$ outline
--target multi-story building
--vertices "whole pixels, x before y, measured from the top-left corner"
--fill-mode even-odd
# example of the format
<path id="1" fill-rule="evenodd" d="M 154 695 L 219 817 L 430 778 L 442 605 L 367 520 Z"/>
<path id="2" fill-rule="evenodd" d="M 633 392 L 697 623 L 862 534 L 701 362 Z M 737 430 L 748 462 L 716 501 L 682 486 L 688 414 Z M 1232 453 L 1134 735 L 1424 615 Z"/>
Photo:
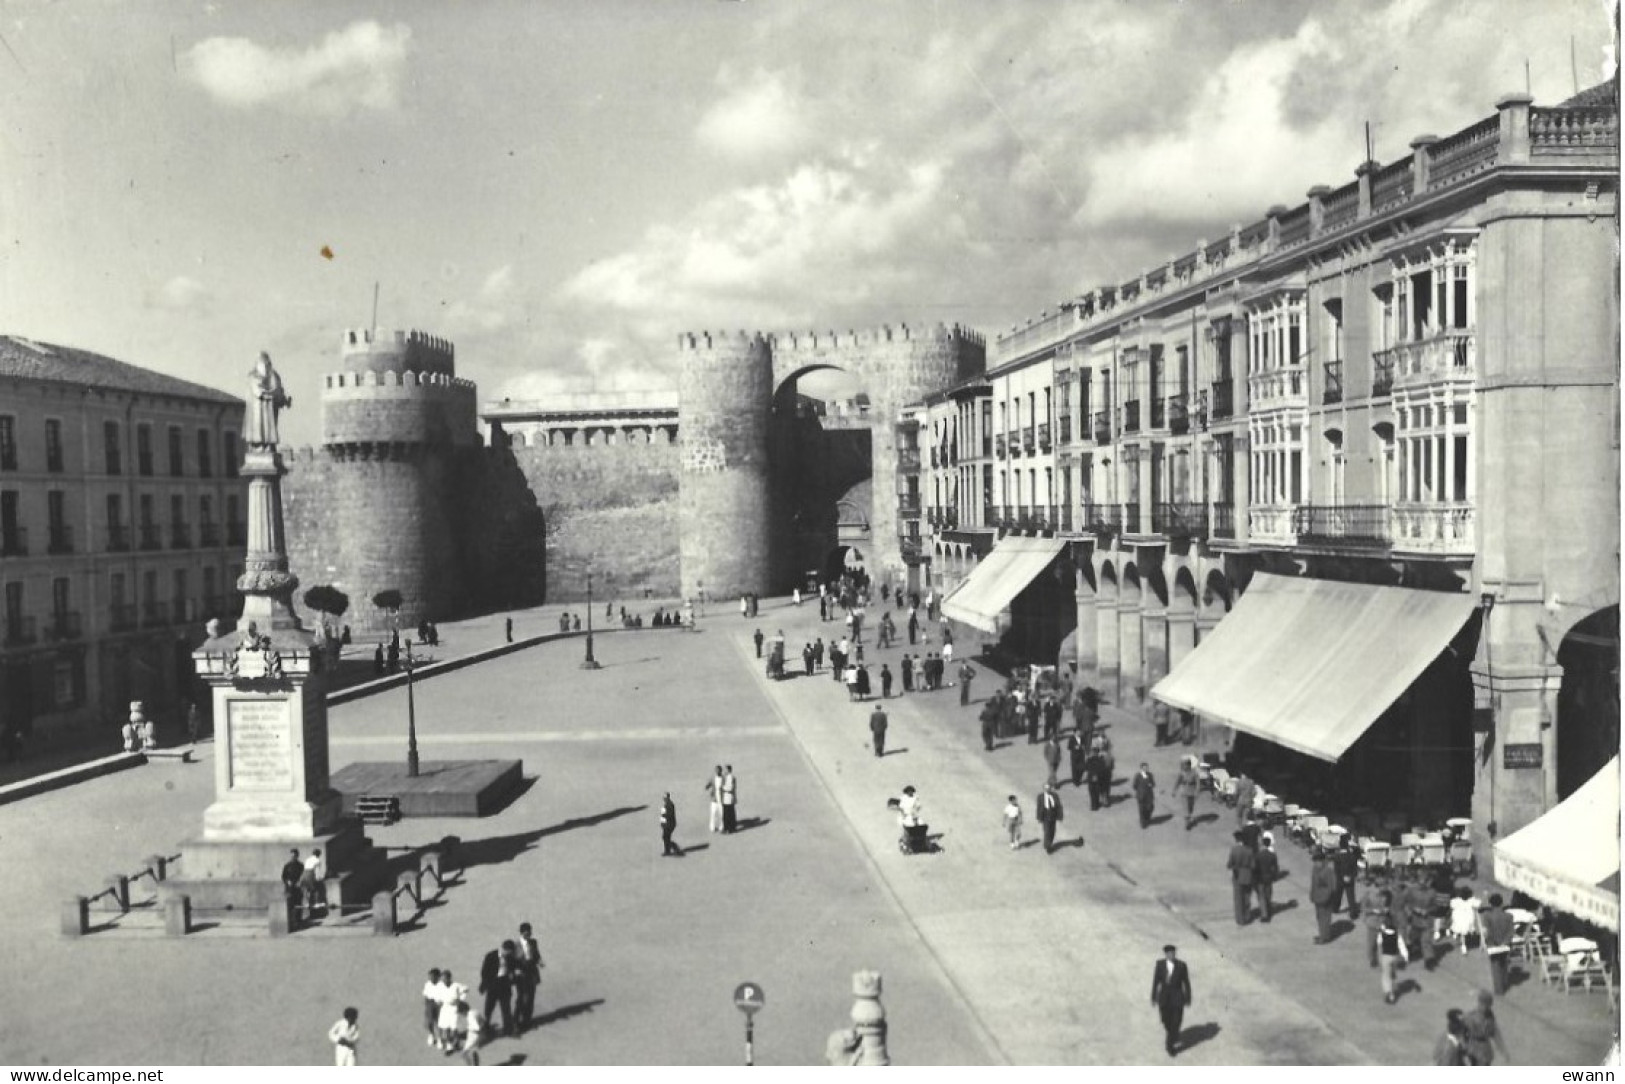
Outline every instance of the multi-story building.
<path id="1" fill-rule="evenodd" d="M 1549 109 L 1509 95 L 1491 115 L 1443 139 L 1420 135 L 1400 161 L 1363 163 L 1350 183 L 1324 188 L 1128 281 L 1094 290 L 999 337 L 987 380 L 927 402 L 921 428 L 961 456 L 926 487 L 924 551 L 939 584 L 969 577 L 947 602 L 949 614 L 994 635 L 1027 625 L 1033 650 L 1054 651 L 1113 699 L 1163 723 L 1200 722 L 1234 728 L 1234 753 L 1296 780 L 1312 800 L 1410 821 L 1469 814 L 1480 842 L 1506 836 L 1571 794 L 1614 755 L 1618 745 L 1619 340 L 1617 231 L 1618 105 L 1611 83 Z M 1074 592 L 1045 588 L 1044 568 L 1077 575 Z M 998 546 L 979 550 L 966 526 L 999 535 Z M 1032 537 L 1048 543 L 1048 565 L 1033 560 Z M 1039 604 L 1071 593 L 1075 608 Z"/>
<path id="2" fill-rule="evenodd" d="M 0 630 L 0 725 L 48 742 L 53 733 L 105 726 L 107 741 L 115 746 L 131 700 L 146 700 L 150 715 L 166 728 L 179 723 L 183 702 L 192 696 L 191 651 L 202 639 L 206 620 L 234 615 L 240 605 L 235 590 L 245 546 L 245 489 L 238 478 L 243 401 L 230 395 L 83 350 L 0 336 L 0 581 L 4 591 Z"/>

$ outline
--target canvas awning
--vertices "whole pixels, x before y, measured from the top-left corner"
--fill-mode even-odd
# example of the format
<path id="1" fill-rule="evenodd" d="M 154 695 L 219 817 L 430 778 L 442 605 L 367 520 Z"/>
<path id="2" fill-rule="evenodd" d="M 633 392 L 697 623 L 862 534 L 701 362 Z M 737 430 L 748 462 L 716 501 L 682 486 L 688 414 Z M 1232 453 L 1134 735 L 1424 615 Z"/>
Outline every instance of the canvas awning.
<path id="1" fill-rule="evenodd" d="M 1044 570 L 1066 545 L 1064 539 L 1011 536 L 997 543 L 966 580 L 943 600 L 942 611 L 949 618 L 995 634 L 1001 630 L 1000 617 L 1015 597 Z"/>
<path id="2" fill-rule="evenodd" d="M 1620 764 L 1617 756 L 1583 786 L 1533 822 L 1497 843 L 1494 848 L 1495 880 L 1508 888 L 1523 892 L 1555 908 L 1618 933 L 1619 929 L 1620 821 Z"/>
<path id="3" fill-rule="evenodd" d="M 1438 656 L 1471 615 L 1476 601 L 1469 595 L 1256 574 L 1233 609 L 1188 657 L 1150 691 L 1153 698 L 1326 761 L 1336 761 Z"/>

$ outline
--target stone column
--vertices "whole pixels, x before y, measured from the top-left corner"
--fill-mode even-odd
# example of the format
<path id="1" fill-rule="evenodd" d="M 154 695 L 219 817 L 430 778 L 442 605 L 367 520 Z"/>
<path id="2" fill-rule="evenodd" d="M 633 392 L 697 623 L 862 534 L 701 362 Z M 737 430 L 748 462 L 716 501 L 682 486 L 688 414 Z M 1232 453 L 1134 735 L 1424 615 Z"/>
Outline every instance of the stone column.
<path id="1" fill-rule="evenodd" d="M 1097 597 L 1096 603 L 1097 629 L 1096 645 L 1097 657 L 1096 687 L 1104 691 L 1117 691 L 1120 669 L 1118 599 L 1104 599 Z"/>
<path id="2" fill-rule="evenodd" d="M 1167 671 L 1171 673 L 1176 671 L 1181 662 L 1194 650 L 1196 643 L 1197 617 L 1192 611 L 1170 611 L 1165 615 L 1167 626 Z"/>
<path id="3" fill-rule="evenodd" d="M 1144 702 L 1144 667 L 1142 631 L 1143 603 L 1137 604 L 1126 601 L 1119 602 L 1118 627 L 1120 655 L 1120 666 L 1116 695 L 1117 702 L 1121 705 L 1138 705 Z"/>
<path id="4" fill-rule="evenodd" d="M 1076 576 L 1075 594 L 1076 616 L 1075 658 L 1080 685 L 1093 686 L 1098 684 L 1099 664 L 1097 651 L 1098 625 L 1096 594 L 1081 570 Z"/>
<path id="5" fill-rule="evenodd" d="M 1149 689 L 1168 674 L 1169 662 L 1168 637 L 1169 633 L 1168 616 L 1164 609 L 1144 612 L 1142 622 L 1142 643 L 1144 659 L 1142 680 L 1145 692 L 1142 703 L 1149 698 Z"/>

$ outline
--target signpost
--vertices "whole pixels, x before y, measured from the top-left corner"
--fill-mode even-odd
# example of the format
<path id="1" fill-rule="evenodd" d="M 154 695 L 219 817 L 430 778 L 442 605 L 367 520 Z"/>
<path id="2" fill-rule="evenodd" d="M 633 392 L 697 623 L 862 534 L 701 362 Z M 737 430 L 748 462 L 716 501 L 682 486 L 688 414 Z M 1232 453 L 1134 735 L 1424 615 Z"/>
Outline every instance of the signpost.
<path id="1" fill-rule="evenodd" d="M 746 982 L 739 985 L 733 993 L 734 1004 L 745 1014 L 746 1027 L 745 1032 L 746 1044 L 745 1066 L 753 1066 L 753 1028 L 754 1014 L 765 1005 L 765 994 L 759 984 Z"/>

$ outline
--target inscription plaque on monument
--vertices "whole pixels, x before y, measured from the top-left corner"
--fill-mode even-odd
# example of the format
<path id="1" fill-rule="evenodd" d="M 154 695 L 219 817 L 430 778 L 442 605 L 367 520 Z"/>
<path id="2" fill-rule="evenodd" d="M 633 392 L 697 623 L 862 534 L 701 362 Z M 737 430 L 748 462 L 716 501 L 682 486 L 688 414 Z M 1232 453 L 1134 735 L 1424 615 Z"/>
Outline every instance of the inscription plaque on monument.
<path id="1" fill-rule="evenodd" d="M 230 786 L 233 791 L 268 792 L 291 792 L 295 787 L 290 709 L 284 700 L 230 700 L 228 709 L 230 744 Z"/>

